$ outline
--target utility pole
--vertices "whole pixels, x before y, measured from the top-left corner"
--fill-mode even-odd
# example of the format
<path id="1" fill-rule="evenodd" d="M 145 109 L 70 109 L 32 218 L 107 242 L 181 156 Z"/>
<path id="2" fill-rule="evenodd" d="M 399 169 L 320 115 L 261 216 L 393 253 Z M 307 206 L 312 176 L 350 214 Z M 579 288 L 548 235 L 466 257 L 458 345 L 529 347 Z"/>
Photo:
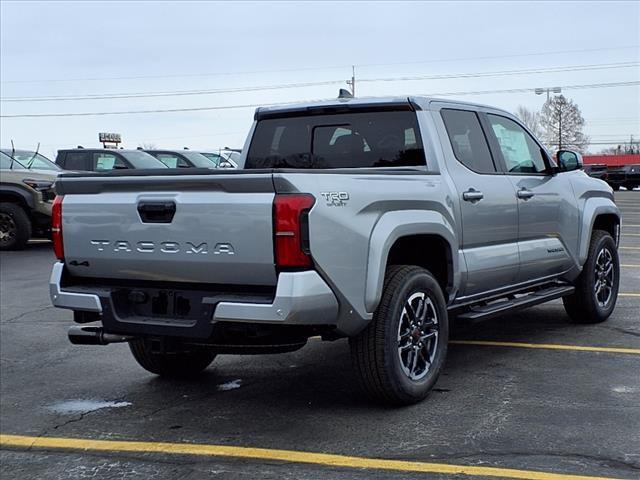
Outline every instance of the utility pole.
<path id="1" fill-rule="evenodd" d="M 558 150 L 561 150 L 562 148 L 562 108 L 560 105 L 559 112 L 559 141 Z"/>
<path id="2" fill-rule="evenodd" d="M 355 67 L 356 66 L 352 65 L 352 76 L 350 82 L 349 79 L 346 83 L 350 86 L 352 95 L 353 96 L 355 97 L 355 81 L 356 83 L 355 74 Z"/>

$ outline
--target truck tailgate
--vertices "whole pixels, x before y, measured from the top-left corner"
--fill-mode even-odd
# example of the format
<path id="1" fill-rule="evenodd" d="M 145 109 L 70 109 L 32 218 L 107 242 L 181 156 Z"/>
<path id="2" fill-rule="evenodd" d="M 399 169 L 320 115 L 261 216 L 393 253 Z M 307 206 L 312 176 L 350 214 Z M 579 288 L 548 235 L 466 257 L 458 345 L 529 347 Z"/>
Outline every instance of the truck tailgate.
<path id="1" fill-rule="evenodd" d="M 241 174 L 136 176 L 108 176 L 62 177 L 56 185 L 57 192 L 64 195 L 62 206 L 62 224 L 66 267 L 72 275 L 81 277 L 218 284 L 253 285 L 274 285 L 277 280 L 273 257 L 272 224 L 273 182 L 271 173 Z"/>

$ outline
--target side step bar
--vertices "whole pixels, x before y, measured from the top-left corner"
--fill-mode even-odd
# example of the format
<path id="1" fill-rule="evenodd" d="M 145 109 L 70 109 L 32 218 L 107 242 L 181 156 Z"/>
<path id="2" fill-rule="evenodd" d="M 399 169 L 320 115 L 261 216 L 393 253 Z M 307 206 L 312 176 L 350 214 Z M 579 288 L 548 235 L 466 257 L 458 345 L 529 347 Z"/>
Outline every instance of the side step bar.
<path id="1" fill-rule="evenodd" d="M 507 312 L 532 306 L 539 304 L 571 294 L 575 290 L 573 286 L 554 286 L 542 289 L 517 297 L 512 297 L 508 299 L 496 301 L 489 304 L 474 306 L 467 311 L 457 315 L 457 319 L 475 321 L 488 319 Z"/>

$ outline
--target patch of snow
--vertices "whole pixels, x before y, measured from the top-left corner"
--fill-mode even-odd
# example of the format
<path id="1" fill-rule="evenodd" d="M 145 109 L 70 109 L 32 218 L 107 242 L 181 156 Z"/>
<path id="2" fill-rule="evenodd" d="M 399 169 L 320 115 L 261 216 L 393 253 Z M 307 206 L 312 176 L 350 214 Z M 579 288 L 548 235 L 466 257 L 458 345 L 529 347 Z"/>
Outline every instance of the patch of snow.
<path id="1" fill-rule="evenodd" d="M 635 387 L 621 386 L 615 386 L 617 387 L 613 387 L 613 391 L 617 393 L 636 393 L 640 392 L 640 388 Z"/>
<path id="2" fill-rule="evenodd" d="M 72 401 L 67 401 L 48 406 L 48 409 L 60 414 L 64 414 L 85 413 L 106 408 L 117 408 L 126 407 L 132 405 L 130 402 L 123 401 L 119 402 L 113 401 L 87 400 L 70 400 Z"/>
<path id="3" fill-rule="evenodd" d="M 221 384 L 218 385 L 217 388 L 220 391 L 227 391 L 235 389 L 240 388 L 242 381 L 241 379 L 237 379 Z"/>

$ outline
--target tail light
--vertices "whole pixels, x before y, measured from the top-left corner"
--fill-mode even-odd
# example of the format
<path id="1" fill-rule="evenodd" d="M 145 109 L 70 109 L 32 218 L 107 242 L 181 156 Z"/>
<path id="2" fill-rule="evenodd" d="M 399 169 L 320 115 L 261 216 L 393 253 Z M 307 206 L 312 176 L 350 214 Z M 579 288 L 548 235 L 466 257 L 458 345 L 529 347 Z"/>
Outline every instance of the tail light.
<path id="1" fill-rule="evenodd" d="M 55 197 L 52 207 L 52 212 L 51 229 L 54 253 L 58 260 L 64 261 L 63 235 L 62 228 L 62 203 L 63 197 L 59 195 Z"/>
<path id="2" fill-rule="evenodd" d="M 276 267 L 281 268 L 307 268 L 312 266 L 309 247 L 308 213 L 315 202 L 315 198 L 309 194 L 277 194 L 274 199 L 273 209 L 274 213 L 274 242 Z"/>

